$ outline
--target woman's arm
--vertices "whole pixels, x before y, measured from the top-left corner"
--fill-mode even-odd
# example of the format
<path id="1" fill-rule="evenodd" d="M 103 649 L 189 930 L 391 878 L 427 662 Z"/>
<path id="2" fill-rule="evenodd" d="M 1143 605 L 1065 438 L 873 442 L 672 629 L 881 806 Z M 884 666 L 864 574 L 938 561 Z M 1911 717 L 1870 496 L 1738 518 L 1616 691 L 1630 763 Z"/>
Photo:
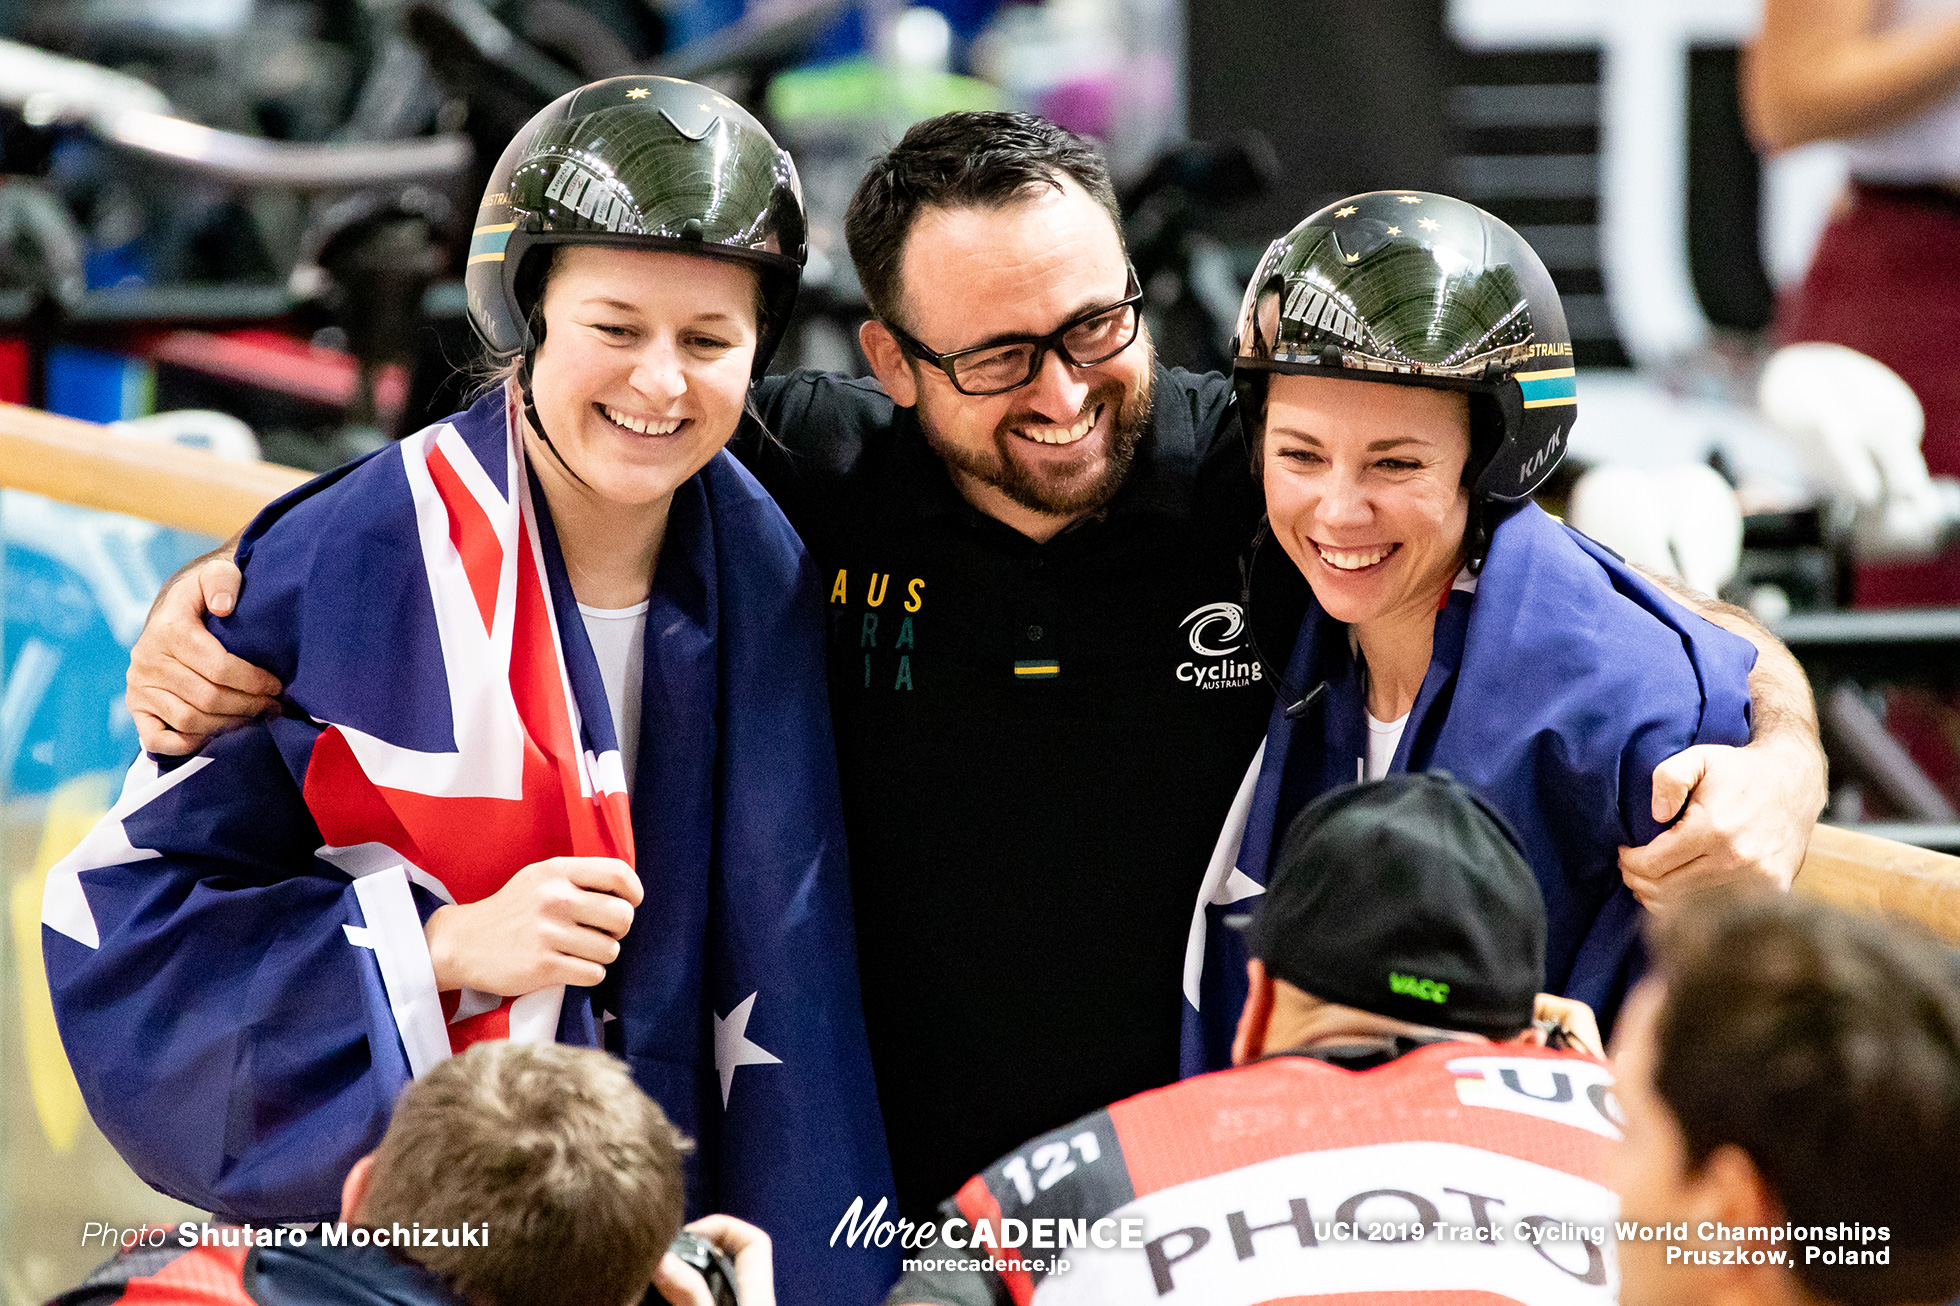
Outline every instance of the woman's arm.
<path id="1" fill-rule="evenodd" d="M 1908 118 L 1960 86 L 1960 17 L 1886 32 L 1872 32 L 1878 0 L 1767 0 L 1762 30 L 1744 58 L 1742 97 L 1752 136 L 1763 151 L 1783 150 L 1812 141 L 1882 129 Z"/>
<path id="2" fill-rule="evenodd" d="M 1649 909 L 1664 909 L 1687 894 L 1721 883 L 1763 878 L 1787 890 L 1801 862 L 1813 827 L 1827 800 L 1827 764 L 1819 739 L 1814 703 L 1806 677 L 1790 652 L 1746 610 L 1708 598 L 1642 568 L 1643 573 L 1704 618 L 1755 645 L 1758 656 L 1750 675 L 1752 742 L 1744 748 L 1696 745 L 1660 763 L 1653 773 L 1653 817 L 1659 821 L 1681 819 L 1647 845 L 1621 850 L 1620 865 L 1627 884 Z"/>
<path id="3" fill-rule="evenodd" d="M 41 947 L 63 1044 L 93 1117 L 133 1170 L 158 1189 L 230 1219 L 331 1217 L 347 1167 L 379 1141 L 395 1094 L 410 1078 L 375 948 L 391 924 L 413 929 L 434 900 L 417 892 L 399 870 L 353 879 L 314 856 L 323 841 L 267 725 L 259 725 L 219 738 L 204 755 L 165 772 L 139 760 L 114 810 L 47 877 Z"/>

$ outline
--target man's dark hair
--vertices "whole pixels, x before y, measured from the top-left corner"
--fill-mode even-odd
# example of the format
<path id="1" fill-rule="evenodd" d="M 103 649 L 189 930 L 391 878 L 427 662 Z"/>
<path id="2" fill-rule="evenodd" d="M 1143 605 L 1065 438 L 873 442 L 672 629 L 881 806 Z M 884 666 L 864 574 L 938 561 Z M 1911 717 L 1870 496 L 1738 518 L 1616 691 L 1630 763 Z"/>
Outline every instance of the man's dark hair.
<path id="1" fill-rule="evenodd" d="M 1949 1300 L 1960 1287 L 1960 1053 L 1960 973 L 1952 953 L 1911 933 L 1777 894 L 1716 912 L 1690 911 L 1661 939 L 1660 966 L 1666 992 L 1656 1025 L 1655 1088 L 1679 1122 L 1691 1166 L 1700 1167 L 1717 1148 L 1733 1144 L 1749 1157 L 1794 1226 L 1865 1225 L 1889 1228 L 1889 1265 L 1804 1263 L 1803 1240 L 1790 1242 L 1795 1275 L 1815 1296 L 1856 1306 Z"/>
<path id="2" fill-rule="evenodd" d="M 919 212 L 924 208 L 999 207 L 1026 197 L 1041 186 L 1060 188 L 1062 176 L 1071 178 L 1108 211 L 1121 239 L 1121 215 L 1106 163 L 1090 142 L 1038 116 L 1018 112 L 978 111 L 943 114 L 912 126 L 899 143 L 873 163 L 850 202 L 844 223 L 847 245 L 872 312 L 882 321 L 899 324 L 900 272 L 906 241 Z"/>

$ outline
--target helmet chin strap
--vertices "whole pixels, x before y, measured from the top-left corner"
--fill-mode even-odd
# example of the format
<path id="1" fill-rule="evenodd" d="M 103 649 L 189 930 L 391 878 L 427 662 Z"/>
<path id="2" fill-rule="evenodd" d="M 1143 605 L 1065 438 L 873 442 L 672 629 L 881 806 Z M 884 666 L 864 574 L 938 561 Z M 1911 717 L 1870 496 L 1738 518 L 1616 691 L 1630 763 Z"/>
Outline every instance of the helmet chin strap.
<path id="1" fill-rule="evenodd" d="M 1466 566 L 1472 576 L 1479 576 L 1486 561 L 1493 533 L 1489 500 L 1473 495 L 1470 506 L 1469 545 L 1467 552 Z"/>
<path id="2" fill-rule="evenodd" d="M 1261 547 L 1272 537 L 1269 517 L 1262 515 L 1251 546 L 1249 558 L 1243 564 L 1240 606 L 1248 643 L 1253 656 L 1267 671 L 1278 690 L 1285 718 L 1289 721 L 1296 720 L 1306 714 L 1329 687 L 1324 679 L 1303 693 L 1299 692 L 1285 678 L 1285 668 L 1265 656 L 1259 646 L 1252 622 L 1252 585 Z"/>
<path id="3" fill-rule="evenodd" d="M 571 466 L 552 441 L 536 409 L 532 391 L 531 368 L 535 346 L 525 350 L 521 357 L 516 377 L 520 392 L 525 417 L 567 474 L 579 484 L 589 490 L 593 488 Z"/>

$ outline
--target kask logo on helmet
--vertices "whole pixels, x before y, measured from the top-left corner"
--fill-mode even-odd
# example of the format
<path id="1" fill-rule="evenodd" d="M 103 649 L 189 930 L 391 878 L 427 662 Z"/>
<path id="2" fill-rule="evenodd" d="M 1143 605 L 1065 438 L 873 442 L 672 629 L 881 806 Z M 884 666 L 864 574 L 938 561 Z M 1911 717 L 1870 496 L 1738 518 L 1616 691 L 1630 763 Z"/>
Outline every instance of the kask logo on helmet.
<path id="1" fill-rule="evenodd" d="M 1201 689 L 1237 688 L 1253 684 L 1262 680 L 1262 670 L 1256 659 L 1240 655 L 1245 628 L 1244 612 L 1238 603 L 1220 601 L 1202 605 L 1185 616 L 1180 623 L 1195 659 L 1181 662 L 1176 671 L 1177 679 Z"/>
<path id="2" fill-rule="evenodd" d="M 1549 467 L 1559 450 L 1563 432 L 1555 431 L 1546 444 L 1535 453 L 1525 460 L 1519 471 L 1519 484 L 1524 484 Z"/>

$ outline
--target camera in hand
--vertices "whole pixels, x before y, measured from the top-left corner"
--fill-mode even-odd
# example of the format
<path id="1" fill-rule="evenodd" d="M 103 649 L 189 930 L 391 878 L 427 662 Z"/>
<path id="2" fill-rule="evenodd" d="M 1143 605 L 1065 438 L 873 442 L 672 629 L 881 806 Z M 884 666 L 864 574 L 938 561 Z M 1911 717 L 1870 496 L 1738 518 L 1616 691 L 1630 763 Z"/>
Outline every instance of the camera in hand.
<path id="1" fill-rule="evenodd" d="M 736 1294 L 732 1262 L 717 1246 L 683 1229 L 669 1246 L 668 1251 L 702 1275 L 715 1306 L 739 1306 L 739 1300 Z M 642 1306 L 663 1306 L 658 1288 L 650 1287 L 642 1302 Z"/>

